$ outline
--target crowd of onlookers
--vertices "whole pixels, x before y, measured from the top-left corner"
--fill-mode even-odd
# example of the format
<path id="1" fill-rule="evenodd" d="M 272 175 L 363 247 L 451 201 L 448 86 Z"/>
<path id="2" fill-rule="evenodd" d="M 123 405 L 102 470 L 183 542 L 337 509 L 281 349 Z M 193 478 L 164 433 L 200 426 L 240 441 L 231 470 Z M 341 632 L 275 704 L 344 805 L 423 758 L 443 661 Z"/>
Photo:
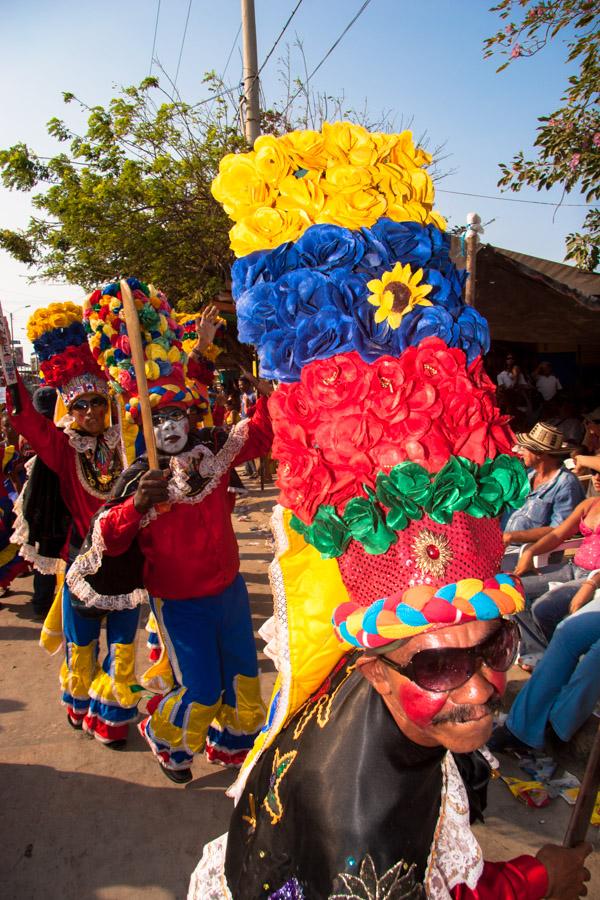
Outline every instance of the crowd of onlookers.
<path id="1" fill-rule="evenodd" d="M 497 376 L 498 401 L 502 410 L 512 416 L 517 439 L 517 450 L 529 474 L 530 492 L 522 507 L 506 515 L 502 524 L 506 550 L 503 568 L 522 577 L 528 608 L 517 617 L 521 633 L 520 667 L 534 674 L 515 699 L 505 724 L 496 730 L 489 745 L 494 751 L 543 749 L 548 726 L 562 741 L 568 741 L 594 711 L 600 697 L 600 469 L 600 406 L 581 412 L 575 397 L 564 391 L 549 362 L 542 362 L 528 376 L 509 352 L 503 369 Z"/>

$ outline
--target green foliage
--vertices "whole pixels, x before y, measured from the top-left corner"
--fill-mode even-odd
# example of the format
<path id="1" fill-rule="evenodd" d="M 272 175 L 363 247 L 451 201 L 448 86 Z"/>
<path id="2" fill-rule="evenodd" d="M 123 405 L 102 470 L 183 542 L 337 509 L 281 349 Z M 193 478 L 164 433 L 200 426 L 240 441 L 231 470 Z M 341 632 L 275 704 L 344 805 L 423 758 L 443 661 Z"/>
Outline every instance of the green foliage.
<path id="1" fill-rule="evenodd" d="M 226 106 L 217 99 L 212 103 L 192 106 L 163 92 L 156 78 L 147 78 L 137 87 L 127 87 L 105 107 L 88 107 L 70 93 L 63 94 L 64 103 L 76 102 L 87 112 L 87 130 L 81 135 L 74 133 L 63 120 L 54 117 L 47 125 L 48 133 L 69 149 L 45 160 L 21 142 L 0 153 L 0 170 L 4 185 L 13 190 L 34 191 L 33 204 L 37 212 L 23 231 L 0 230 L 0 245 L 18 260 L 39 270 L 39 276 L 81 285 L 88 289 L 122 275 L 134 274 L 165 288 L 172 300 L 192 310 L 225 286 L 231 261 L 228 234 L 230 222 L 209 191 L 223 154 L 246 147 L 237 125 L 228 123 Z"/>
<path id="2" fill-rule="evenodd" d="M 567 60 L 577 67 L 576 73 L 569 77 L 560 108 L 537 119 L 540 123 L 534 145 L 538 150 L 536 159 L 526 159 L 521 150 L 509 164 L 500 163 L 501 175 L 499 186 L 518 192 L 523 185 L 533 186 L 540 190 L 561 184 L 566 194 L 577 188 L 583 191 L 587 202 L 591 203 L 600 197 L 600 110 L 598 104 L 600 85 L 600 22 L 596 0 L 502 0 L 490 10 L 499 14 L 506 26 L 484 42 L 485 58 L 499 52 L 508 58 L 498 67 L 498 73 L 517 60 L 534 55 L 566 29 L 569 35 Z M 592 208 L 585 219 L 583 233 L 568 235 L 566 259 L 574 261 L 579 267 L 592 270 L 598 265 L 600 250 L 600 211 Z"/>

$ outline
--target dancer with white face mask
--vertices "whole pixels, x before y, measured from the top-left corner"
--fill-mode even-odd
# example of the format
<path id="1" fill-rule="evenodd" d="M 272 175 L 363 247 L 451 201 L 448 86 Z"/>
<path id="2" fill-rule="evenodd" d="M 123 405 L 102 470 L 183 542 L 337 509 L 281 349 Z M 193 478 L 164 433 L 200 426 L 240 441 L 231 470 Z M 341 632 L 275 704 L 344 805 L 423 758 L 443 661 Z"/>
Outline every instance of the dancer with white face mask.
<path id="1" fill-rule="evenodd" d="M 150 714 L 138 726 L 168 779 L 178 784 L 190 781 L 193 755 L 205 751 L 209 761 L 237 767 L 243 762 L 264 722 L 265 710 L 260 693 L 256 652 L 247 589 L 239 570 L 239 554 L 230 514 L 229 469 L 268 452 L 273 437 L 265 396 L 258 401 L 254 416 L 227 433 L 215 428 L 191 429 L 187 411 L 196 401 L 185 379 L 185 360 L 147 383 L 160 468 L 151 470 L 144 453 L 125 471 L 115 489 L 114 499 L 98 513 L 80 557 L 74 564 L 72 578 L 86 583 L 81 592 L 90 604 L 99 605 L 111 596 L 110 584 L 119 586 L 119 603 L 133 603 L 142 591 L 147 594 L 171 668 L 148 708 Z M 167 322 L 154 330 L 161 336 L 174 329 L 166 299 L 140 281 L 131 285 L 146 319 L 151 317 L 150 303 Z M 179 350 L 174 342 L 167 352 L 159 341 L 147 355 L 147 372 L 157 359 L 165 369 Z M 104 304 L 114 313 L 116 286 L 107 286 L 91 307 L 93 315 Z M 106 318 L 90 316 L 100 334 Z M 131 393 L 128 408 L 135 412 L 138 398 Z M 271 385 L 261 381 L 258 389 L 269 394 Z"/>

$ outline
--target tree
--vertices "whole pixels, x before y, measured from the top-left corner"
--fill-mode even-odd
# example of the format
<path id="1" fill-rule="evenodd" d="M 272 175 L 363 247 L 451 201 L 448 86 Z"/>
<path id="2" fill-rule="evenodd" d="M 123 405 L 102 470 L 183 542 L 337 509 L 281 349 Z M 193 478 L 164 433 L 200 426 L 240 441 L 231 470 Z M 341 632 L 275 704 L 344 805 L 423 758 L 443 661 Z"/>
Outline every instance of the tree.
<path id="1" fill-rule="evenodd" d="M 586 202 L 591 203 L 600 197 L 600 111 L 598 105 L 600 86 L 600 23 L 597 0 L 502 0 L 490 9 L 506 22 L 505 27 L 484 42 L 484 56 L 489 57 L 498 51 L 508 57 L 496 71 L 501 71 L 518 60 L 535 55 L 562 32 L 569 33 L 567 61 L 576 65 L 576 72 L 569 77 L 560 108 L 537 119 L 540 123 L 534 145 L 538 151 L 535 159 L 526 159 L 522 151 L 515 155 L 510 164 L 500 163 L 501 175 L 498 186 L 518 192 L 524 185 L 535 186 L 538 190 L 549 189 L 555 185 L 563 185 L 563 196 L 578 187 L 585 193 Z M 581 232 L 568 235 L 566 241 L 566 259 L 574 261 L 578 267 L 594 271 L 600 260 L 600 210 L 592 207 L 587 214 Z"/>
<path id="2" fill-rule="evenodd" d="M 106 106 L 89 106 L 70 92 L 62 95 L 66 104 L 77 103 L 88 117 L 84 134 L 75 133 L 62 119 L 54 118 L 48 123 L 48 133 L 68 150 L 46 159 L 21 142 L 0 153 L 0 171 L 5 187 L 23 191 L 38 191 L 32 198 L 35 213 L 24 230 L 0 229 L 0 246 L 34 271 L 30 279 L 47 278 L 91 288 L 125 273 L 139 275 L 165 288 L 172 303 L 182 310 L 194 311 L 224 288 L 233 259 L 229 246 L 230 221 L 209 188 L 224 154 L 248 149 L 240 122 L 240 89 L 227 87 L 213 71 L 203 77 L 211 96 L 193 106 L 183 101 L 165 72 L 171 94 L 152 76 L 139 85 L 126 88 Z M 282 99 L 261 112 L 261 131 L 278 135 L 295 128 L 319 128 L 325 119 L 349 117 L 375 130 L 393 130 L 388 114 L 372 119 L 366 107 L 358 113 L 346 106 L 344 99 L 311 92 L 302 78 L 293 78 L 289 51 L 281 61 Z M 443 177 L 434 168 L 444 157 L 442 144 L 433 150 L 434 162 L 433 177 Z M 426 144 L 426 134 L 417 143 Z"/>
<path id="3" fill-rule="evenodd" d="M 181 301 L 191 309 L 223 287 L 230 265 L 228 233 L 231 223 L 209 190 L 222 156 L 246 146 L 236 122 L 230 123 L 226 105 L 217 98 L 213 104 L 202 103 L 192 106 L 165 93 L 156 78 L 147 78 L 137 87 L 128 87 L 105 107 L 88 107 L 69 92 L 63 95 L 65 103 L 77 102 L 88 115 L 86 133 L 78 136 L 58 117 L 48 122 L 48 132 L 70 150 L 48 159 L 39 156 L 22 142 L 0 153 L 0 170 L 6 187 L 23 191 L 44 188 L 33 196 L 33 205 L 38 212 L 23 231 L 0 230 L 0 245 L 24 264 L 37 269 L 40 277 L 66 281 L 90 289 L 123 273 L 139 275 L 167 287 L 173 302 Z"/>

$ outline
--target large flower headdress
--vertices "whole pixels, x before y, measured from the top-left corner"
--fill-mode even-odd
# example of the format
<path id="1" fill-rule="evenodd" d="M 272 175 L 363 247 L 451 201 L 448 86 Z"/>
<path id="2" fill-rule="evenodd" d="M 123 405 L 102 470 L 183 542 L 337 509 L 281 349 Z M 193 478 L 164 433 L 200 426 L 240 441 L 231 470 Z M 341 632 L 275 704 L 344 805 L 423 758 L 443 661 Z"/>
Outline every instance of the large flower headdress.
<path id="1" fill-rule="evenodd" d="M 173 405 L 187 407 L 197 398 L 184 377 L 187 357 L 182 347 L 183 330 L 176 322 L 166 296 L 151 285 L 134 278 L 127 278 L 138 314 L 145 360 L 145 370 L 151 407 Z M 97 362 L 106 372 L 117 393 L 123 394 L 126 400 L 126 410 L 135 421 L 138 417 L 139 401 L 119 282 L 115 282 L 93 292 L 84 303 L 84 319 L 90 347 Z"/>
<path id="2" fill-rule="evenodd" d="M 83 315 L 82 307 L 70 302 L 57 302 L 37 310 L 29 319 L 27 326 L 27 336 L 32 343 L 40 365 L 40 371 L 46 384 L 59 389 L 67 408 L 81 395 L 87 393 L 96 393 L 104 395 L 108 394 L 108 384 L 101 370 L 90 352 L 82 319 Z"/>
<path id="3" fill-rule="evenodd" d="M 524 469 L 510 451 L 515 439 L 495 403 L 493 386 L 484 370 L 482 356 L 490 346 L 486 321 L 461 299 L 466 275 L 455 267 L 443 218 L 433 210 L 434 188 L 425 167 L 431 158 L 413 143 L 410 132 L 386 136 L 345 122 L 322 126 L 322 131 L 258 138 L 251 153 L 225 157 L 212 191 L 234 220 L 230 241 L 237 258 L 232 271 L 240 340 L 256 345 L 263 375 L 281 381 L 270 400 L 281 503 L 287 510 L 284 523 L 325 559 L 336 560 L 348 598 L 332 612 L 336 634 L 344 643 L 369 648 L 439 625 L 513 612 L 523 604 L 517 580 L 497 573 L 503 549 L 498 517 L 505 507 L 520 504 L 527 489 Z"/>

